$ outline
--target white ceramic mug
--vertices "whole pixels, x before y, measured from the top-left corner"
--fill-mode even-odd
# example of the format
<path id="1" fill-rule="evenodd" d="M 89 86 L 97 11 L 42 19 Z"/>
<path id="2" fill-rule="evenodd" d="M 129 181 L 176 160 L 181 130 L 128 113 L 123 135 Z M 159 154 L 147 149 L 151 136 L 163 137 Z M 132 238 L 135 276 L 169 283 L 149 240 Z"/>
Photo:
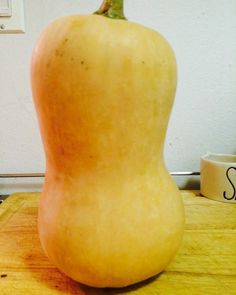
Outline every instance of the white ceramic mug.
<path id="1" fill-rule="evenodd" d="M 201 158 L 201 175 L 200 179 L 201 193 L 205 197 L 219 201 L 225 202 L 236 203 L 236 155 L 224 154 L 218 154 L 208 153 Z"/>

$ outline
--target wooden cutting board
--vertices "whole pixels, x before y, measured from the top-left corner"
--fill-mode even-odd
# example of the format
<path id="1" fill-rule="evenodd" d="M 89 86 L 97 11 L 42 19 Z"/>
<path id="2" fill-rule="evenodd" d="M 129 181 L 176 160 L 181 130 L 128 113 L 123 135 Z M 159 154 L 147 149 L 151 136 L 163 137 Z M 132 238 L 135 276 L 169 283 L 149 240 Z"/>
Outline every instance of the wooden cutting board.
<path id="1" fill-rule="evenodd" d="M 19 193 L 11 195 L 0 207 L 0 295 L 24 295 L 28 294 L 49 295 L 75 294 L 82 295 L 122 295 L 126 294 L 139 295 L 182 295 L 187 294 L 206 295 L 217 294 L 236 295 L 236 204 L 229 204 L 216 202 L 197 195 L 197 192 L 182 191 L 186 212 L 186 224 L 184 237 L 182 245 L 176 257 L 162 274 L 146 281 L 123 289 L 96 289 L 84 286 L 69 279 L 54 267 L 47 259 L 42 251 L 37 234 L 37 212 L 40 193 Z"/>

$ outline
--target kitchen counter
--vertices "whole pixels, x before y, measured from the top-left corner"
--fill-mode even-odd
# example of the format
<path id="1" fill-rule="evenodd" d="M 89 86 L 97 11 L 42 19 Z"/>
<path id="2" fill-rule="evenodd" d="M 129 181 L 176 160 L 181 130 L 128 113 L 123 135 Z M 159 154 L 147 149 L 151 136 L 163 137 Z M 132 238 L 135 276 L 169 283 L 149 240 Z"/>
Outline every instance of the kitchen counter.
<path id="1" fill-rule="evenodd" d="M 40 193 L 16 193 L 7 198 L 0 206 L 0 295 L 24 295 L 28 294 L 47 295 L 71 294 L 86 295 L 116 295 L 120 294 L 145 295 L 182 295 L 186 294 L 197 295 L 225 294 L 230 295 L 236 294 L 236 204 L 229 204 L 217 202 L 201 197 L 197 191 L 181 191 L 185 207 L 186 221 L 184 237 L 180 250 L 175 258 L 163 273 L 144 282 L 122 289 L 96 289 L 84 286 L 71 280 L 55 268 L 48 260 L 42 251 L 37 234 L 37 212 Z"/>

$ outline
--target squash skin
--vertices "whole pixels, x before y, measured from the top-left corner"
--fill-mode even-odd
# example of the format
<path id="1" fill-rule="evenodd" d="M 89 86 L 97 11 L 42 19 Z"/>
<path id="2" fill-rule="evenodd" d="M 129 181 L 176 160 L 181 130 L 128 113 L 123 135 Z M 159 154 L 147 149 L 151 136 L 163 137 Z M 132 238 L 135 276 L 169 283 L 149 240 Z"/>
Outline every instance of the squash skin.
<path id="1" fill-rule="evenodd" d="M 41 244 L 47 256 L 60 270 L 75 280 L 94 287 L 123 287 L 143 280 L 155 275 L 164 270 L 177 252 L 183 235 L 184 219 L 183 206 L 178 189 L 166 169 L 163 158 L 163 149 L 167 127 L 176 89 L 176 64 L 174 55 L 169 45 L 163 37 L 156 32 L 137 24 L 120 20 L 111 20 L 99 15 L 81 16 L 75 15 L 59 19 L 52 23 L 41 35 L 33 53 L 31 71 L 32 89 L 46 156 L 46 176 L 39 208 L 38 228 Z"/>

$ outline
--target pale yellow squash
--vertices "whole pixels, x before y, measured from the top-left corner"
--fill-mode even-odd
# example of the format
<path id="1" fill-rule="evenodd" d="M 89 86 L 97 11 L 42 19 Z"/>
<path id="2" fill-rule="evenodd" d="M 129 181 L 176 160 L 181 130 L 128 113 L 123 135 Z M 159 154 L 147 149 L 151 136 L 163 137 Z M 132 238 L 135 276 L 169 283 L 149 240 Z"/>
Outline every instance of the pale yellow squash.
<path id="1" fill-rule="evenodd" d="M 124 20 L 106 17 L 102 15 L 69 16 L 58 19 L 48 26 L 41 35 L 33 53 L 32 64 L 32 88 L 46 155 L 46 177 L 40 204 L 38 225 L 41 244 L 49 259 L 63 272 L 72 278 L 85 284 L 98 287 L 122 287 L 146 279 L 164 270 L 176 253 L 182 237 L 184 220 L 183 207 L 178 189 L 166 169 L 163 158 L 163 149 L 168 121 L 176 89 L 176 65 L 174 55 L 169 45 L 160 34 L 143 26 Z"/>

